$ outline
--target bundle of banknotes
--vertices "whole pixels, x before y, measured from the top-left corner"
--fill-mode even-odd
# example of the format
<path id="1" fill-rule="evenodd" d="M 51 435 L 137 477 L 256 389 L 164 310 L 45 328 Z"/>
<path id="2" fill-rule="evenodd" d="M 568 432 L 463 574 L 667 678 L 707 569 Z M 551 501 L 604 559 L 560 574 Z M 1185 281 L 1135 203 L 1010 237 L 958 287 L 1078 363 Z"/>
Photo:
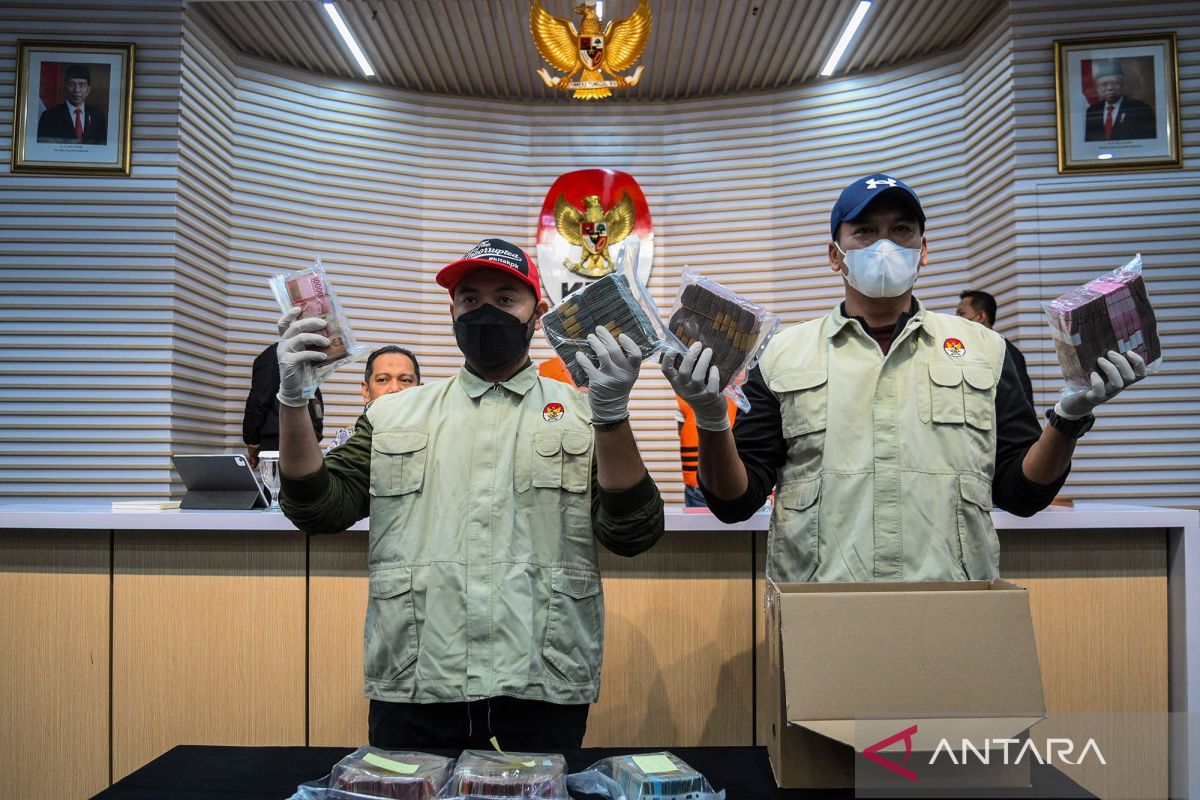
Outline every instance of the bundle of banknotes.
<path id="1" fill-rule="evenodd" d="M 1155 317 L 1141 272 L 1141 255 L 1125 266 L 1101 276 L 1050 301 L 1045 308 L 1060 365 L 1067 384 L 1083 388 L 1090 385 L 1090 375 L 1096 368 L 1096 360 L 1111 351 L 1135 352 L 1151 366 L 1161 358 L 1161 349 Z"/>
<path id="2" fill-rule="evenodd" d="M 644 358 L 659 349 L 661 341 L 646 312 L 637 300 L 625 275 L 620 273 L 613 273 L 591 283 L 568 296 L 542 317 L 542 325 L 550 343 L 565 363 L 577 386 L 582 387 L 588 384 L 588 374 L 578 365 L 575 355 L 582 350 L 586 356 L 592 355 L 586 339 L 599 326 L 605 327 L 615 338 L 622 333 L 626 334 L 636 343 Z"/>
<path id="3" fill-rule="evenodd" d="M 628 800 L 664 800 L 678 798 L 700 797 L 713 791 L 706 778 L 677 756 L 669 752 L 651 754 L 612 756 L 611 763 L 612 778 L 620 785 Z"/>
<path id="4" fill-rule="evenodd" d="M 319 269 L 310 269 L 290 274 L 284 278 L 287 296 L 292 306 L 301 308 L 300 318 L 321 318 L 326 324 L 326 328 L 319 332 L 331 340 L 330 347 L 323 349 L 327 357 L 314 365 L 320 367 L 345 357 L 349 354 L 341 316 L 338 312 L 328 287 L 324 271 Z"/>
<path id="5" fill-rule="evenodd" d="M 712 365 L 718 368 L 720 386 L 723 390 L 743 371 L 757 350 L 763 334 L 778 324 L 773 315 L 768 315 L 756 306 L 717 284 L 701 279 L 685 284 L 677 300 L 668 327 L 686 348 L 698 341 L 713 350 Z M 682 360 L 682 356 L 676 355 L 676 367 Z"/>

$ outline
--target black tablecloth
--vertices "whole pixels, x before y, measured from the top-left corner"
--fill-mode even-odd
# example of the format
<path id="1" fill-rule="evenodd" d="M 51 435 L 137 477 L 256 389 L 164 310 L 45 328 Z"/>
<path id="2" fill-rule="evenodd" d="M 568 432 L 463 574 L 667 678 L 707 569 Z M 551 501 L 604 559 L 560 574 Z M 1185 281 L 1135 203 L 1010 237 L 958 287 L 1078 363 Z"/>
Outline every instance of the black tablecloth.
<path id="1" fill-rule="evenodd" d="M 300 783 L 322 777 L 352 748 L 177 746 L 96 796 L 94 800 L 280 800 L 289 797 Z M 726 789 L 727 800 L 769 800 L 773 798 L 853 798 L 855 792 L 783 790 L 776 788 L 765 747 L 669 748 L 670 750 L 706 776 L 716 789 Z M 1025 792 L 1006 791 L 996 797 L 1091 797 L 1056 769 L 1032 764 L 1033 789 Z M 659 750 L 668 748 L 642 748 L 607 749 L 596 748 L 563 752 L 571 772 L 576 772 L 607 756 L 625 753 Z M 457 757 L 458 752 L 431 750 L 436 753 Z M 940 796 L 964 796 L 962 792 Z M 923 793 L 912 797 L 938 795 Z"/>

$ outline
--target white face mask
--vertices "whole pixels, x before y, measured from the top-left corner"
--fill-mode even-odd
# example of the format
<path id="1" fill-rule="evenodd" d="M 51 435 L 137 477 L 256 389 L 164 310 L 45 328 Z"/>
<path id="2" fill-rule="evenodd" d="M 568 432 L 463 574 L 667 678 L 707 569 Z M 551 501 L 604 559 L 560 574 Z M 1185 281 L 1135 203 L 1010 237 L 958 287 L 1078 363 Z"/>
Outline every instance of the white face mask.
<path id="1" fill-rule="evenodd" d="M 847 270 L 846 279 L 850 285 L 865 296 L 873 298 L 886 298 L 899 297 L 912 288 L 916 278 L 922 250 L 901 247 L 889 239 L 879 239 L 867 248 L 844 250 L 835 242 L 835 246 L 843 255 Z"/>

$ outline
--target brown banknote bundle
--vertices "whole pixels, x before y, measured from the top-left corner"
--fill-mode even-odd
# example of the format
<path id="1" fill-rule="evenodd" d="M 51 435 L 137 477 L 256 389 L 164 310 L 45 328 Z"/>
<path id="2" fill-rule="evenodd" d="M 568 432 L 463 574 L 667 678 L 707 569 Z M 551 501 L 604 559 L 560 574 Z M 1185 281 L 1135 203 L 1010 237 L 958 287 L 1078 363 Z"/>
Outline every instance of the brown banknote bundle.
<path id="1" fill-rule="evenodd" d="M 431 754 L 410 752 L 390 752 L 367 746 L 349 755 L 336 764 L 329 779 L 329 799 L 360 797 L 387 798 L 394 800 L 432 800 L 447 781 L 450 771 L 451 759 Z"/>
<path id="2" fill-rule="evenodd" d="M 1058 358 L 1064 377 L 1069 385 L 1083 387 L 1090 386 L 1090 373 L 1096 370 L 1096 360 L 1111 351 L 1122 353 L 1134 351 L 1152 368 L 1161 357 L 1161 349 L 1154 312 L 1149 300 L 1141 271 L 1141 257 L 1137 257 L 1125 266 L 1097 278 L 1058 297 L 1044 306 Z"/>

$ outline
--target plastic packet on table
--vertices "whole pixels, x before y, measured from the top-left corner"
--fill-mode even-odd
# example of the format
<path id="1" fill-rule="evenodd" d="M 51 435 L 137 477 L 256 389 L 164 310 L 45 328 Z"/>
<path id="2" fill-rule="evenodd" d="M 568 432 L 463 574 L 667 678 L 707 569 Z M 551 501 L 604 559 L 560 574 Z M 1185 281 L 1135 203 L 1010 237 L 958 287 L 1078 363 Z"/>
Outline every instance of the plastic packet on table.
<path id="1" fill-rule="evenodd" d="M 724 800 L 725 791 L 715 791 L 706 778 L 673 753 L 663 751 L 654 753 L 615 756 L 603 759 L 582 772 L 569 775 L 567 781 L 570 791 L 607 797 L 613 800 Z"/>
<path id="2" fill-rule="evenodd" d="M 716 282 L 708 279 L 685 266 L 667 327 L 664 358 L 675 357 L 678 362 L 696 340 L 713 350 L 712 366 L 717 366 L 721 389 L 735 401 L 741 411 L 749 411 L 749 404 L 740 388 L 780 325 L 779 317 Z"/>
<path id="3" fill-rule="evenodd" d="M 566 762 L 561 754 L 510 753 L 476 750 L 466 750 L 461 754 L 449 779 L 438 796 L 442 800 L 491 800 L 495 798 L 527 798 L 531 800 L 569 800 L 566 784 Z"/>
<path id="4" fill-rule="evenodd" d="M 297 306 L 301 308 L 300 319 L 316 317 L 325 321 L 327 327 L 317 331 L 331 340 L 331 346 L 324 351 L 327 357 L 305 369 L 307 374 L 303 388 L 303 396 L 312 400 L 320 383 L 338 367 L 361 358 L 370 349 L 365 345 L 357 345 L 352 328 L 319 257 L 311 268 L 295 272 L 272 276 L 268 282 L 283 314 Z"/>
<path id="5" fill-rule="evenodd" d="M 376 800 L 383 798 L 406 800 L 432 800 L 446 783 L 454 763 L 453 759 L 425 753 L 401 751 L 389 751 L 369 746 L 360 748 L 339 761 L 327 777 L 300 785 L 290 800 Z"/>
<path id="6" fill-rule="evenodd" d="M 1149 300 L 1142 274 L 1142 257 L 1138 254 L 1125 265 L 1100 276 L 1079 287 L 1043 304 L 1061 369 L 1067 385 L 1062 394 L 1067 397 L 1090 389 L 1090 374 L 1096 370 L 1096 360 L 1111 351 L 1123 353 L 1134 351 L 1145 360 L 1148 374 L 1160 370 L 1162 356 L 1155 315 Z"/>
<path id="7" fill-rule="evenodd" d="M 575 354 L 580 351 L 592 358 L 592 350 L 586 339 L 599 326 L 606 327 L 616 338 L 621 332 L 629 335 L 638 346 L 645 360 L 662 349 L 665 331 L 655 302 L 636 274 L 640 244 L 636 237 L 627 237 L 616 260 L 616 271 L 594 281 L 571 293 L 542 317 L 542 327 L 550 344 L 565 363 L 577 387 L 587 387 L 588 376 L 576 361 Z"/>

